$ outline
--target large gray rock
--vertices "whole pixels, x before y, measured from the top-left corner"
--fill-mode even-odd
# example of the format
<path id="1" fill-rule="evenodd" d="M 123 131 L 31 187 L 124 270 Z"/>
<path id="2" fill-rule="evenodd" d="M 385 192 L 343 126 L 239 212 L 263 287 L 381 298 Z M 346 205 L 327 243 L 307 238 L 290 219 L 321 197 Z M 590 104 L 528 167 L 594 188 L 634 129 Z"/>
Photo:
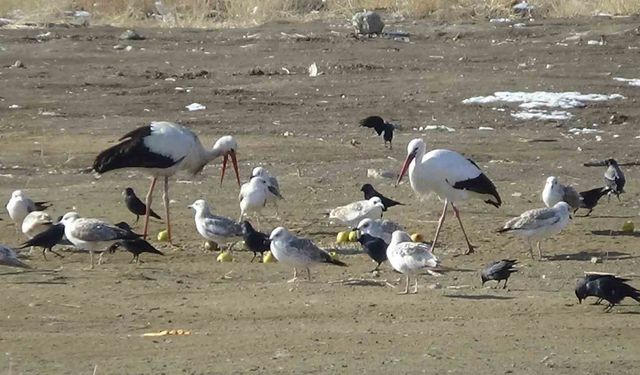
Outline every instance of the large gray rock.
<path id="1" fill-rule="evenodd" d="M 361 34 L 377 34 L 381 33 L 384 27 L 384 23 L 378 13 L 371 11 L 357 12 L 352 18 L 352 23 L 355 29 L 356 33 Z"/>

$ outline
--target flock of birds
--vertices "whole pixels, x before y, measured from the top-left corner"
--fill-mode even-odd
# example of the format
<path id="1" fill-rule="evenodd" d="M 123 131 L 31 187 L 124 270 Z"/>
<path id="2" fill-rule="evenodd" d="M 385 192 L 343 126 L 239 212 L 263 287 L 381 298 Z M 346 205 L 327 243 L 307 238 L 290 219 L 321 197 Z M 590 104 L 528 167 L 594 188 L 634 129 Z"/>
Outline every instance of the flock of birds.
<path id="1" fill-rule="evenodd" d="M 277 227 L 268 234 L 259 231 L 261 211 L 268 204 L 273 204 L 278 217 L 277 201 L 283 199 L 277 179 L 262 167 L 254 168 L 249 181 L 241 185 L 237 162 L 238 142 L 231 136 L 222 136 L 209 151 L 201 143 L 197 135 L 183 126 L 167 122 L 154 122 L 125 134 L 117 144 L 99 153 L 93 163 L 93 170 L 100 174 L 115 170 L 129 168 L 143 169 L 151 175 L 151 183 L 144 202 L 129 187 L 122 192 L 126 206 L 135 216 L 135 223 L 144 215 L 144 232 L 137 235 L 125 221 L 114 225 L 103 220 L 82 217 L 76 212 L 68 212 L 55 221 L 47 214 L 48 202 L 34 202 L 20 190 L 14 191 L 6 207 L 17 228 L 29 239 L 16 248 L 41 247 L 45 258 L 47 252 L 63 257 L 52 249 L 57 245 L 69 245 L 90 253 L 91 267 L 94 268 L 94 253 L 100 253 L 99 265 L 103 254 L 121 248 L 132 253 L 135 262 L 142 252 L 163 254 L 146 241 L 150 217 L 165 221 L 168 241 L 172 242 L 169 202 L 169 178 L 181 170 L 196 175 L 211 161 L 222 157 L 221 185 L 230 160 L 240 189 L 239 197 L 240 215 L 238 220 L 214 214 L 214 209 L 203 199 L 196 200 L 189 207 L 193 209 L 196 231 L 205 239 L 232 249 L 241 239 L 255 257 L 269 251 L 280 262 L 291 265 L 294 269 L 293 281 L 297 279 L 299 269 L 306 269 L 307 278 L 311 279 L 309 267 L 320 263 L 347 266 L 308 238 L 299 237 L 284 227 Z M 418 292 L 418 274 L 424 272 L 435 273 L 443 269 L 440 261 L 434 253 L 440 232 L 450 206 L 458 222 L 467 245 L 466 254 L 473 253 L 475 248 L 467 236 L 457 204 L 470 199 L 478 199 L 497 208 L 503 203 L 495 185 L 484 173 L 475 162 L 452 150 L 440 149 L 428 150 L 425 141 L 416 137 L 408 143 L 406 157 L 399 172 L 396 186 L 407 174 L 412 189 L 419 197 L 435 193 L 444 203 L 433 240 L 429 243 L 413 240 L 400 224 L 381 218 L 386 210 L 402 203 L 386 197 L 369 184 L 362 185 L 364 199 L 333 209 L 328 217 L 342 222 L 356 233 L 356 237 L 363 249 L 377 264 L 375 271 L 387 260 L 394 270 L 407 276 L 403 294 L 409 293 L 410 277 L 414 276 L 413 294 Z M 548 177 L 542 193 L 542 199 L 546 207 L 529 210 L 508 221 L 498 232 L 523 236 L 533 259 L 533 242 L 537 243 L 539 259 L 543 259 L 540 241 L 561 232 L 570 222 L 573 213 L 580 209 L 588 209 L 587 217 L 603 195 L 621 197 L 626 182 L 624 174 L 613 158 L 602 163 L 607 166 L 604 176 L 605 186 L 578 193 L 573 187 L 561 184 L 556 177 Z M 627 284 L 628 280 L 605 274 L 589 274 L 576 285 L 575 293 L 580 302 L 590 295 L 609 302 L 607 311 L 627 296 L 640 301 L 640 292 Z M 517 271 L 515 259 L 505 259 L 488 264 L 481 272 L 482 284 L 494 279 L 505 288 L 511 274 Z M 396 127 L 376 115 L 360 121 L 360 126 L 372 128 L 383 137 L 385 147 L 392 147 L 393 132 Z M 0 246 L 0 264 L 17 267 L 29 268 L 10 247 Z M 163 183 L 164 219 L 151 209 L 154 188 L 160 177 Z M 256 228 L 246 219 L 255 217 Z"/>

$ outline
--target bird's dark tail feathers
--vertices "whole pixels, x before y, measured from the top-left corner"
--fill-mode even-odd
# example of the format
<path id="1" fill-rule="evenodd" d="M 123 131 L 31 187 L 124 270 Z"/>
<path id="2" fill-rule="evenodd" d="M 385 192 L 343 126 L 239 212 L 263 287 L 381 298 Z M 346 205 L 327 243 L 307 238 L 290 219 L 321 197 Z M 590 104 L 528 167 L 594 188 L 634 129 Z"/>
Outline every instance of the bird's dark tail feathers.
<path id="1" fill-rule="evenodd" d="M 332 257 L 330 257 L 330 258 L 327 262 L 335 265 L 343 267 L 347 267 L 348 265 L 345 263 Z"/>
<path id="2" fill-rule="evenodd" d="M 627 284 L 625 284 L 628 288 L 628 290 L 627 295 L 635 300 L 640 303 L 640 291 L 631 286 Z"/>
<path id="3" fill-rule="evenodd" d="M 502 233 L 507 232 L 513 230 L 510 228 L 501 228 L 495 231 L 498 233 Z"/>

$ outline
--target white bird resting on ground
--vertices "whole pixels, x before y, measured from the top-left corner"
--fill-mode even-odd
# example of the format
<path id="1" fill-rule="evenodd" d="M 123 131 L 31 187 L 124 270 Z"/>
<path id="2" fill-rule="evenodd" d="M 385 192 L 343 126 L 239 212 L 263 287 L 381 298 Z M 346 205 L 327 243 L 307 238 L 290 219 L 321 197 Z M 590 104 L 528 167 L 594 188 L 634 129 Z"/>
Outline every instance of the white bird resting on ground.
<path id="1" fill-rule="evenodd" d="M 373 197 L 368 200 L 357 201 L 344 206 L 338 207 L 332 210 L 329 215 L 330 218 L 339 220 L 346 224 L 351 228 L 356 228 L 359 223 L 364 219 L 368 218 L 373 219 L 380 219 L 382 216 L 384 207 L 380 198 L 378 197 Z"/>
<path id="2" fill-rule="evenodd" d="M 391 242 L 392 235 L 394 231 L 401 230 L 405 230 L 402 226 L 390 220 L 382 219 L 377 219 L 373 220 L 368 218 L 360 221 L 356 229 L 363 233 L 364 233 L 374 237 L 382 239 L 387 245 Z"/>
<path id="3" fill-rule="evenodd" d="M 431 246 L 421 243 L 416 243 L 412 241 L 408 233 L 398 230 L 393 233 L 391 242 L 387 248 L 387 258 L 391 266 L 397 271 L 406 275 L 406 286 L 404 291 L 398 294 L 405 294 L 409 293 L 409 289 L 410 275 L 414 275 L 415 279 L 413 294 L 417 293 L 418 289 L 418 279 L 416 274 L 422 270 L 437 267 L 441 262 L 435 257 L 431 251 Z"/>
<path id="4" fill-rule="evenodd" d="M 539 243 L 544 239 L 559 233 L 569 224 L 571 217 L 570 212 L 571 208 L 567 202 L 559 202 L 550 208 L 542 208 L 529 210 L 505 223 L 504 227 L 497 232 L 501 233 L 508 232 L 524 237 L 527 242 L 532 259 L 534 258 L 533 253 L 532 241 L 536 241 L 540 259 L 542 261 L 542 251 Z"/>
<path id="5" fill-rule="evenodd" d="M 574 211 L 580 208 L 582 199 L 579 193 L 571 186 L 561 184 L 557 178 L 558 177 L 551 176 L 547 178 L 542 194 L 542 200 L 547 207 L 553 207 L 556 203 L 564 201 L 569 204 L 569 205 Z"/>
<path id="6" fill-rule="evenodd" d="M 278 210 L 277 201 L 283 199 L 284 199 L 280 191 L 279 183 L 276 177 L 270 174 L 268 170 L 263 167 L 255 167 L 252 171 L 251 178 L 260 177 L 267 181 L 269 188 L 269 193 L 267 197 L 267 203 L 273 203 L 276 211 L 276 217 L 279 217 Z"/>
<path id="7" fill-rule="evenodd" d="M 241 213 L 238 222 L 241 222 L 245 216 L 252 213 L 256 215 L 256 220 L 259 227 L 260 225 L 259 218 L 261 214 L 260 212 L 265 206 L 268 201 L 270 195 L 278 195 L 279 192 L 269 185 L 265 179 L 261 177 L 253 177 L 250 181 L 242 185 L 239 195 Z"/>
<path id="8" fill-rule="evenodd" d="M 45 201 L 39 202 L 35 202 L 26 196 L 22 190 L 15 190 L 6 206 L 7 211 L 10 217 L 16 226 L 16 230 L 20 231 L 24 219 L 30 212 L 37 211 L 42 211 L 49 207 L 49 203 Z"/>

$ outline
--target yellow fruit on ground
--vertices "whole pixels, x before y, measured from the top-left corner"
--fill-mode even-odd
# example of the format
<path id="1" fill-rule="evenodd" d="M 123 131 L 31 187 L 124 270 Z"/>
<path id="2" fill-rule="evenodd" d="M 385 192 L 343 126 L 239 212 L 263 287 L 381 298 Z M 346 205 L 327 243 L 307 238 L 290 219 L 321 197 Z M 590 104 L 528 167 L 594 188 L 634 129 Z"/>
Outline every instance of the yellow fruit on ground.
<path id="1" fill-rule="evenodd" d="M 231 262 L 233 259 L 233 257 L 229 251 L 225 251 L 221 253 L 220 253 L 217 258 L 217 262 Z"/>
<path id="2" fill-rule="evenodd" d="M 349 232 L 345 231 L 341 231 L 343 232 L 339 232 L 337 236 L 336 241 L 339 244 L 349 242 Z"/>
<path id="3" fill-rule="evenodd" d="M 263 259 L 263 263 L 273 263 L 277 262 L 277 260 L 270 251 L 268 251 L 264 254 Z"/>
<path id="4" fill-rule="evenodd" d="M 622 231 L 628 233 L 633 232 L 635 228 L 634 225 L 635 224 L 631 221 L 625 221 L 622 227 Z"/>
<path id="5" fill-rule="evenodd" d="M 157 236 L 157 240 L 163 242 L 169 241 L 168 240 L 168 231 L 166 230 L 162 230 L 164 231 L 159 232 Z"/>
<path id="6" fill-rule="evenodd" d="M 351 231 L 350 233 L 349 231 L 348 238 L 349 242 L 356 242 L 358 239 L 357 232 L 355 231 Z"/>
<path id="7" fill-rule="evenodd" d="M 411 235 L 411 239 L 413 242 L 420 243 L 424 242 L 424 237 L 419 233 L 414 233 Z"/>

